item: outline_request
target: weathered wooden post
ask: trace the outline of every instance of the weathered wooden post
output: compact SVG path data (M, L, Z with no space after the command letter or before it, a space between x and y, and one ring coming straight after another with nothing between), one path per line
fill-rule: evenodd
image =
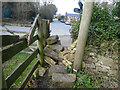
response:
M2 54L0 54L0 72L2 72ZM0 90L2 89L2 74L0 74ZM2 40L1 37L0 38ZM0 43L0 44L2 44ZM2 45L1 45L2 46Z
M3 70L2 71L2 80L0 81L1 87L0 88L1 90L4 89L4 88L7 89L7 85L4 77ZM3 89L1 89L1 88L2 88Z
M51 21L47 20L47 28L48 34L47 39L50 35L50 22Z
M39 49L38 58L40 61L41 67L43 64L43 59L44 61L43 52L43 33L42 20L39 16L37 21L38 27L38 31L37 29L38 35L38 47Z
M50 36L49 25L49 20L45 20L44 18L42 25L43 25L43 34L45 39L46 39Z
M82 63L84 54L84 51L85 47L88 34L89 28L90 23L93 9L94 4L94 0L85 0L84 8L83 9L83 13L81 21L79 33L78 37L78 41L76 49L75 58L74 62L74 66L73 66L75 71L78 71L80 69L81 71L82 67Z

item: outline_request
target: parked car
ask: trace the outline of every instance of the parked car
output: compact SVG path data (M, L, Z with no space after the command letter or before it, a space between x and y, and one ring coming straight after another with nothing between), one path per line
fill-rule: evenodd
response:
M68 21L66 21L65 23L66 25L70 25L72 24Z
M59 20L63 23L65 23L65 21L63 20Z

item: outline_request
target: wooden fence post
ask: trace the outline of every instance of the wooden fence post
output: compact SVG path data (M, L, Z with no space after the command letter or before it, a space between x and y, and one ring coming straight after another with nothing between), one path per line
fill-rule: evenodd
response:
M49 25L49 21L44 19L42 23L43 27L43 34L45 39L46 39L50 36Z
M7 85L4 77L3 70L2 71L2 81L1 80L0 82L2 82L2 86L3 90L4 88L7 89Z
M2 72L2 54L0 54L0 72ZM0 74L0 90L2 90L2 74ZM2 48L2 44L0 42L0 44ZM0 37L1 41L2 39L2 37Z
M51 21L47 20L47 26L48 34L47 39L50 35L50 22Z
M47 35L47 31L46 24L46 20L42 20L43 33L44 39L46 39Z
M38 22L37 20L38 27L38 31L37 29L38 35L38 47L39 49L38 58L40 61L41 67L43 64L43 59L44 61L43 52L43 33L42 20L39 16L38 18Z

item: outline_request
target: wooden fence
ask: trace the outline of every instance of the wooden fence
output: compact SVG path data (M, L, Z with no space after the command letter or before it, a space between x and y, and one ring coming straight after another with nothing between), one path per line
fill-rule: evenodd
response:
M1 35L0 37L2 37L2 47L4 47L8 45L13 44L13 45L7 48L3 48L1 52L0 53L2 56L2 64L7 61L9 60L15 55L29 46L37 40L38 42L38 48L30 55L16 68L13 71L9 76L6 77L8 78L4 78L3 71L2 69L2 88L7 88L9 89L12 84L16 81L23 72L33 60L38 54L38 59L30 71L24 79L19 88L20 89L25 87L31 76L38 66L39 65L41 65L42 67L44 58L43 55L43 47L44 39L49 37L49 21L45 20L42 20L39 16L38 14L35 19L31 28L30 34L25 37L21 38L18 36ZM36 36L35 33L35 32L37 32Z

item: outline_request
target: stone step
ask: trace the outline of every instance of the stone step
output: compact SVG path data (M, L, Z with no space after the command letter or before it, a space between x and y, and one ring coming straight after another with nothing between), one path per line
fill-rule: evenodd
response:
M52 76L53 73L67 73L67 71L64 65L54 65L50 67L49 70L49 76Z
M69 88L73 85L76 80L76 74L67 74L57 73L53 73L52 77L52 81L53 81L55 86L63 88Z

